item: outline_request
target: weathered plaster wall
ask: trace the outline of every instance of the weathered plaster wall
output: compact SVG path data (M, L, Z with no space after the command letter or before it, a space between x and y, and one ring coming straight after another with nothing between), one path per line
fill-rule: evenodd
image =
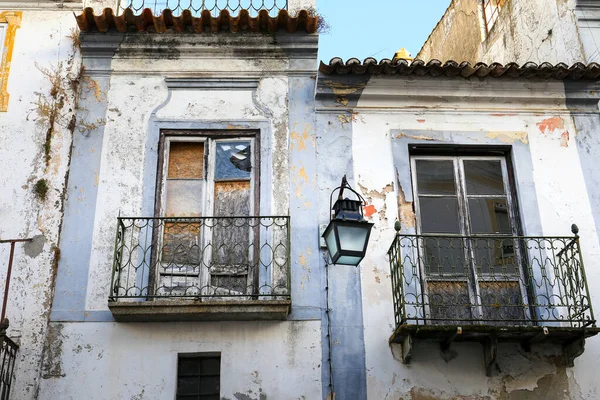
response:
M105 371L116 364L121 374L103 373L96 394L98 399L129 397L149 399L169 397L175 390L176 353L222 351L222 399L321 398L321 322L323 295L318 250L318 227L313 206L316 195L316 157L313 103L315 80L311 74L316 66L316 37L285 35L84 35L82 44L87 76L96 82L96 95L87 99L84 105L93 116L102 116L103 122L88 135L75 141L62 240L70 245L59 264L56 296L52 313L52 331L47 342L41 398L55 398L60 392L69 398L79 398L75 382L88 379L94 369ZM107 307L117 216L154 216L159 133L161 129L187 129L260 130L260 215L290 215L292 220L292 311L288 321L273 323L230 322L181 324L166 323L147 325L115 324ZM161 364L163 370L156 369L154 361L132 378L125 373L129 361L135 364L142 354ZM87 339L94 350L92 355L81 342ZM283 376L294 376L294 385L284 383ZM131 382L128 386L112 383Z
M394 236L393 222L398 218L406 231L414 230L413 198L408 165L408 147L409 143L478 144L511 146L524 232L528 235L569 235L571 223L576 222L580 228L584 258L594 304L597 309L600 281L595 263L600 251L596 226L592 218L592 204L586 190L586 176L581 165L580 151L575 141L577 129L566 107L563 83L559 82L529 82L526 90L521 83L504 81L405 79L371 79L366 85L349 82L349 78L328 85L350 93L360 87L362 92L356 107L346 110L349 100L330 94L337 102L317 109L318 113L328 114L330 119L323 124L350 123L353 169L356 183L368 201L367 214L375 224L367 256L360 267L366 360L368 398L441 399L469 398L474 399L547 399L596 398L599 388L593 380L591 363L599 357L600 343L598 337L587 340L585 353L575 361L575 369L566 369L560 358L561 349L551 345L535 346L532 353L524 353L519 346L500 345L498 361L499 373L490 379L485 376L482 348L477 343L456 345L446 362L436 344L416 343L411 365L402 364L399 346L387 344L394 327L389 262L385 255Z
M51 323L49 339L50 356L44 366L45 379L39 398L44 399L167 399L176 397L176 377L177 353L221 353L221 400L316 399L321 397L320 378L320 321L304 322L264 322L164 323Z
M477 0L452 0L447 10L422 47L418 54L415 58L427 61L433 59L437 59L442 61L453 60L458 62L467 61L477 61L479 45L481 41L481 30Z
M31 4L25 4L15 10L22 10L22 20L16 32L8 82L10 97L7 112L0 113L0 159L2 163L0 174L0 239L34 237L35 241L27 245L17 244L14 261L7 313L10 323L8 334L20 344L15 371L11 399L34 399L38 389L43 347L52 300L52 294L57 261L60 256L59 244L60 228L72 137L79 134L73 125L74 95L80 83L78 54L71 37L75 24L71 11ZM0 299L3 295L10 245L0 245ZM48 188L45 200L35 195L35 184L44 179Z
M577 0L577 5L575 12L578 22L578 30L586 57L587 63L600 61L600 53L598 45L600 42L600 8L597 2L593 0Z
M416 57L427 61L433 59L478 62L499 62L505 64L511 62L522 64L530 61L538 63L549 62L555 64L559 62L570 64L577 62L585 62L587 58L580 37L575 10L576 0L509 0L501 12L498 19L486 36L483 21L483 15L479 0L454 0L448 10L419 53Z

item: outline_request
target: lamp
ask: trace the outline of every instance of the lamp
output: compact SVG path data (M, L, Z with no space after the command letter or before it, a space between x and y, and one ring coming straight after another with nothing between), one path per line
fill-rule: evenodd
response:
M371 229L375 224L365 221L362 208L365 200L354 190L349 185L344 175L340 186L332 191L330 198L330 207L334 212L329 224L322 236L325 240L326 245L334 264L357 266L365 256ZM345 189L349 190L357 196L358 200L352 200L342 197ZM331 205L333 194L336 190L339 190L338 198L332 208Z

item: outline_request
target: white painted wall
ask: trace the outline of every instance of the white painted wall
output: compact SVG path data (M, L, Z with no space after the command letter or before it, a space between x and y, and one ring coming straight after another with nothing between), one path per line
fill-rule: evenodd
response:
M44 238L41 248L24 251L23 245L17 245L13 268L7 315L10 321L9 335L20 344L11 399L34 399L40 379L39 374L48 317L52 301L53 265L54 253L51 249L58 244L62 213L61 208L70 151L71 135L65 124L56 126L51 140L51 159L47 167L44 162L43 147L48 126L39 119L39 100L50 96L51 83L41 70L53 71L62 63L62 76L69 70L77 72L78 59L69 36L76 23L71 12L28 7L23 9L21 27L17 30L8 84L10 99L8 112L0 113L0 188L0 239L7 239L39 236ZM0 245L0 299L4 293L4 285L9 254L9 245ZM41 178L49 180L48 198L43 202L36 199L33 193L33 185ZM62 112L69 119L72 100L70 96L65 102Z
M506 136L496 142L501 145L524 139L530 146L533 165L533 182L523 180L517 164L515 171L519 192L530 190L534 182L542 224L540 231L532 231L527 214L523 215L525 233L529 235L569 235L572 222L579 224L584 259L594 306L600 308L600 286L598 233L591 217L592 211L576 145L573 138L577 131L561 100L560 89L563 83L531 84L524 90L523 85L491 80L480 82L454 81L462 89L451 91L448 81L438 83L439 107L420 108L424 105L431 106L430 98L419 98L429 94L430 85L437 80L416 80L391 79L372 79L363 92L352 121L354 173L363 192L376 191L384 196L372 196L372 203L377 211L371 219L375 223L367 256L361 266L364 328L369 399L400 398L420 395L443 399L465 396L500 398L510 392L523 389L533 391L539 384L548 390L548 373L569 383L564 398L596 399L600 388L594 378L595 362L600 356L600 338L587 340L585 353L575 361L575 368L566 370L552 363L552 354L560 354L560 349L551 346L539 347L529 356L513 345L500 345L498 352L498 363L502 373L490 379L484 375L482 347L474 343L453 345L457 357L448 363L442 359L437 345L417 343L413 352L413 361L409 366L402 364L399 345L388 346L388 340L394 328L391 282L386 254L394 236L394 223L398 216L397 198L399 189L389 192L384 191L385 186L396 183L390 142L393 131L418 130L425 139L429 130L474 132L468 136L480 137L482 142L488 140L490 133L505 132ZM557 116L563 121L565 128L541 132L538 122ZM547 93L553 93L558 103L545 105L546 111L540 111L539 102ZM475 98L489 89L498 95L493 101ZM561 146L560 138L564 131L571 135L566 147ZM464 143L466 136L455 135L450 142L458 144ZM530 96L529 101L517 100L525 92ZM393 94L387 98L379 96L384 89ZM411 193L411 188L403 188L404 193ZM461 99L462 95L475 96ZM471 89L478 86L476 93Z
M294 322L134 323L75 323L53 324L58 339L62 342L60 349L60 368L65 378L44 380L39 399L57 399L175 399L177 379L177 353L219 352L221 356L221 399L321 399L321 374L320 321Z
M530 61L538 63L547 62L554 64L561 62L571 65L576 62L585 62L585 56L580 39L575 12L575 0L510 0L486 39L482 43L479 52L479 60L487 63L498 62L505 64L511 62L522 64Z

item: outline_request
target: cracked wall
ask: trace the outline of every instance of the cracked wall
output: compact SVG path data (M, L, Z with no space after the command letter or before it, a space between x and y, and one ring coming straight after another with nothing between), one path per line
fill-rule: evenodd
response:
M474 82L464 80L448 82L437 80L436 90L438 97L434 106L427 102L431 83L426 79L409 81L397 78L373 78L363 89L359 103L348 112L358 113L362 117L352 122L352 168L358 179L357 186L371 208L368 220L375 222L366 258L360 266L367 377L367 395L369 399L471 399L595 399L599 389L589 373L600 349L597 338L588 339L584 354L575 360L575 368L566 368L561 358L561 348L553 345L536 345L529 354L516 345L504 344L499 345L497 364L499 372L489 379L485 375L482 345L475 343L458 343L451 346L451 354L441 354L438 344L422 342L414 343L412 363L407 366L401 362L399 345L389 345L388 340L395 327L387 250L394 236L394 221L400 220L402 232L414 233L413 193L410 172L410 153L412 146L469 145L510 147L523 228L526 235L569 235L571 222L575 220L585 232L586 242L583 248L588 278L594 287L600 287L593 263L600 251L595 223L592 218L592 199L587 196L586 183L591 157L581 167L581 155L573 140L593 145L596 141L580 137L567 108L562 83L528 83L527 87L521 84L490 80ZM549 92L553 93L552 106L543 106ZM484 98L488 90L496 95ZM333 114L331 124L339 123ZM392 185L393 190L387 194L385 189ZM591 120L584 126L592 130ZM385 217L380 215L385 205Z
M423 46L417 57L426 61L433 59L462 61L491 63L496 62L505 64L511 62L522 64L532 61L536 63L549 62L554 64L561 62L569 64L586 61L586 56L579 33L582 28L578 28L578 20L575 10L576 0L509 0L500 12L499 17L489 33L486 34L480 0L453 0L445 14Z
M0 173L0 218L0 239L34 238L33 242L16 246L7 311L10 324L8 335L20 345L15 368L11 399L23 400L36 398L41 376L42 356L52 302L57 261L60 257L60 235L72 140L75 130L74 119L79 82L80 62L78 51L71 37L75 22L71 12L51 9L40 10L34 7L23 9L20 26L15 35L11 66L7 79L10 96L7 111L0 114L0 157L3 167ZM0 244L0 282L5 280L10 246ZM35 191L36 182L46 183L45 197ZM2 285L0 297L4 294Z
M321 311L319 255L311 250L317 241L317 224L313 224L316 186L315 165L315 131L313 101L315 81L304 64L313 65L316 54L316 37L306 36L302 57L291 44L284 48L273 35L126 35L115 38L102 35L81 37L87 79L96 83L88 85L89 95L83 105L92 117L104 119L103 124L75 141L63 229L66 247L59 264L56 296L52 312L51 333L46 346L46 359L40 398L60 398L63 393L74 398L84 396L102 398L152 399L174 396L176 383L177 353L220 352L222 357L221 394L226 399L300 398L313 399L321 397ZM260 132L260 215L290 215L294 224L290 232L296 245L292 248L292 293L294 300L290 320L276 322L171 323L153 324L150 331L144 324L115 324L107 305L113 258L117 216L154 216L159 136L162 129L174 130ZM101 371L102 379L94 379L95 391L78 387L76 382L89 381L95 371ZM114 57L109 52L95 53L95 40L103 40L116 51ZM281 385L283 374L298 377L294 385ZM139 373L131 373L130 365L140 364ZM163 58L159 56L167 46L170 50ZM111 382L110 394L106 394L106 382Z

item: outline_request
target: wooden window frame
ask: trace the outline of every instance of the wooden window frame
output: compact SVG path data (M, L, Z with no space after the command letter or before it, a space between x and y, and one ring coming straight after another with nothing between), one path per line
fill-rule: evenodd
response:
M504 236L520 236L521 231L514 179L509 154L497 154L496 150L490 154L480 153L467 152L451 148L443 148L438 152L428 152L420 149L410 155L411 176L416 224L416 234L428 237L422 230L420 203L419 196L432 197L443 197L448 195L419 194L418 190L416 161L420 160L441 161L452 161L455 187L455 196L457 200L460 233L456 234L442 234L448 237L455 236L459 238L463 236L491 237ZM512 230L511 234L494 233L488 234L472 233L469 208L469 198L489 198L491 197L505 198L508 205L509 218ZM502 175L505 195L475 195L467 194L466 187L466 178L464 170L464 161L470 160L493 161L501 161ZM471 312L483 317L483 310L480 301L481 297L479 281L490 281L490 275L483 274L479 276L474 262L475 258L474 249L465 247L465 259L469 260L468 266L471 282L466 278L468 294L471 301ZM515 246L516 257L520 276L526 276L522 263L523 255L519 246ZM419 262L420 273L424 280L422 289L425 297L429 295L426 283L428 279L424 264ZM519 281L521 295L523 299L529 298L531 288L525 286ZM459 279L449 276L443 277L434 277L434 281L460 281ZM526 321L532 321L533 313L526 308L524 317ZM426 314L431 316L431 311L427 308ZM441 234L431 233L430 235L434 237Z
M166 177L169 158L169 143L174 142L204 142L204 163L203 170L205 185L202 202L203 217L212 217L214 208L214 188L215 184L214 173L216 162L216 144L220 142L247 140L251 142L252 166L250 190L252 194L250 212L250 216L260 216L260 132L256 130L161 130L159 139L156 190L154 212L155 217L164 217L166 203L165 192ZM156 270L160 267L160 262L151 262L157 266L149 271L149 287L152 294L159 280L160 273ZM201 269L199 273L199 287L207 287L210 273L207 273ZM153 243L161 243L161 235L158 229L153 229ZM152 260L158 260L158 245L153 249ZM258 268L252 278L258 282ZM209 171L213 171L213 177L209 177Z
M483 16L483 20L485 27L486 35L489 35L499 18L500 14L505 6L506 6L509 0L481 0ZM486 10L489 7L491 11L490 16ZM493 1L496 4L492 4Z

